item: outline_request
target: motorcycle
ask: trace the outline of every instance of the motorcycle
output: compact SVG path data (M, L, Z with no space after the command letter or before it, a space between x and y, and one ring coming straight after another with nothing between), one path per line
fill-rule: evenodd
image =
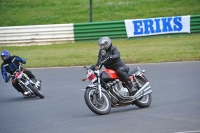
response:
M44 98L44 95L40 92L41 88L41 82L37 80L38 81L35 81L29 78L24 72L26 69L27 68L23 68L22 65L23 64L20 64L19 69L16 70L13 74L8 76L9 80L9 82L12 77L12 82L17 82L22 89L23 89L25 93L27 93L29 97L32 96L32 97L35 96L39 96L41 99Z
M92 84L87 86L84 95L84 99L86 104L90 110L96 114L100 115L104 115L109 113L112 107L124 107L130 105L136 105L137 107L144 108L150 106L152 100L151 95L152 91L150 85L150 84L146 77L144 76L145 70L142 70L138 67L130 69L128 75L137 91L134 95L129 95L129 92L125 83L121 81L121 80L117 75L116 71L115 71L111 69L106 69L100 72L99 68L101 68L102 64L110 58L108 58L101 62L99 67L98 67L94 70L85 66L84 67L86 71L86 78L83 78L82 81L86 81L87 78Z

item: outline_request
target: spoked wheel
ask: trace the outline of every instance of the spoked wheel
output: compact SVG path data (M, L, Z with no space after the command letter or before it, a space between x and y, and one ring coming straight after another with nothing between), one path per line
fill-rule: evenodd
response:
M152 100L151 96L151 92L150 94L144 96L135 101L134 102L135 105L141 108L144 108L150 106ZM141 79L138 79L139 84L140 82L140 87L141 87L147 82Z
M85 92L84 98L87 105L91 111L99 115L104 115L109 113L111 109L111 103L108 95L104 92L102 92L102 97L100 98L98 93L97 93L95 88L87 88Z

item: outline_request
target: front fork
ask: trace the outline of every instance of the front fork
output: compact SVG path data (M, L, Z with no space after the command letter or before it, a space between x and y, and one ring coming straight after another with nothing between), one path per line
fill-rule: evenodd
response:
M25 83L23 82L19 79L17 79L19 85L23 88L26 87L24 88L28 89L23 91L29 91L32 93L34 93L32 91L28 86L30 83L35 85L35 83L24 73L23 75L26 79Z
M33 93L32 90L27 86L31 83L27 80L25 83L23 82L19 79L18 80L17 79L18 83L25 92L29 91L29 92ZM25 89L26 89L26 90L25 91Z
M97 85L99 94L100 100L102 97L101 84L100 81L100 73L98 69L98 79L97 77L98 81L98 87Z

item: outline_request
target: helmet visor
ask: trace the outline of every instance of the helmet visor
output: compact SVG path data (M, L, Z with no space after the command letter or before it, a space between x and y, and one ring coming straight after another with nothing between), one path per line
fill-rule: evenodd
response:
M105 47L104 44L99 44L98 47L99 45L99 50L104 50Z
M4 61L8 59L8 56L6 55L1 55L2 60Z

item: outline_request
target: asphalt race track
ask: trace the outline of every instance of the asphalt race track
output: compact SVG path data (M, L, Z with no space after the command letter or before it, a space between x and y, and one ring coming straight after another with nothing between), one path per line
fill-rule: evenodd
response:
M163 63L149 64L142 64L128 65L132 67L138 66L146 70L146 76L150 83L152 88L152 103L150 107L142 109L135 106L129 106L121 108L112 108L110 113L107 115L99 116L90 111L86 105L84 99L84 89L90 82L82 82L81 78L85 77L85 70L81 67L76 67L37 69L30 69L34 74L43 81L42 86L42 93L46 96L43 100L38 97L24 99L21 94L16 91L12 86L11 83L6 84L1 77L0 82L0 133L200 133L200 61L196 62Z

